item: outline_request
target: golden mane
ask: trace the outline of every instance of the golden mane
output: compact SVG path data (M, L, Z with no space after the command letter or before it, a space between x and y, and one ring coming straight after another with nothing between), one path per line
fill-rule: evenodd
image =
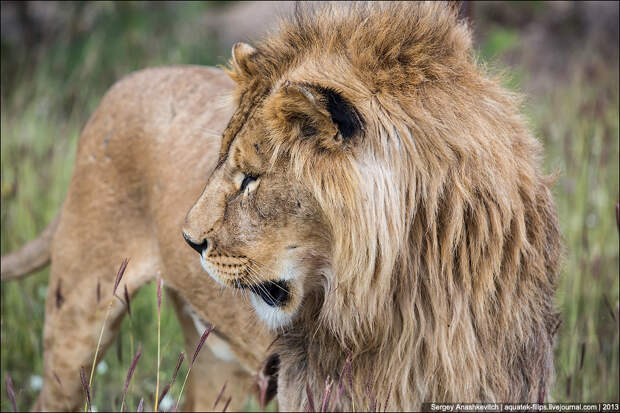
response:
M299 12L244 59L232 60L229 74L240 84L238 96L243 105L250 94L254 103L264 105L263 112L276 133L269 138L277 155L288 154L293 172L307 183L330 224L333 249L331 274L326 276L324 297L306 297L304 321L279 337L282 360L300 364L283 372L289 380L296 381L302 406L305 380L319 390L328 375L338 374L349 351L353 354L354 401L367 393L367 381L379 399L385 399L392 384L391 409L415 409L424 401L537 401L546 395L552 376L552 341L558 322L552 303L561 249L557 220L547 178L540 168L541 149L519 112L520 100L479 68L472 53L468 25L458 21L454 7L434 2L418 4L355 4L348 7L329 6ZM293 140L283 132L291 128L276 112L295 103L273 93L289 78L335 89L355 107L364 121L362 137L356 144L342 149L319 149L310 140ZM224 137L223 149L234 136L234 130Z

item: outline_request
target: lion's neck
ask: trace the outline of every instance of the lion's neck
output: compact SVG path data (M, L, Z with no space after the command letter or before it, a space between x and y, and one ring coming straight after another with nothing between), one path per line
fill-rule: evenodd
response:
M316 410L320 409L328 388L331 387L328 410L372 409L374 404L385 403L389 387L401 382L401 378L396 376L399 372L389 366L393 363L378 363L377 360L384 360L391 351L382 347L376 340L370 339L353 344L344 345L319 318L319 306L323 301L321 297L307 299L308 303L294 324L277 338L276 345L281 360L279 384L280 408L284 410L307 410L308 393L306 389L307 384ZM391 396L390 408L398 405L400 397ZM346 360L351 356L351 361Z

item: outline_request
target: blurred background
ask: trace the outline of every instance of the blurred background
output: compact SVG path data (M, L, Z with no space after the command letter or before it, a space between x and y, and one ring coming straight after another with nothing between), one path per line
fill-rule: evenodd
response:
M477 57L490 73L503 73L507 87L526 94L524 110L536 135L545 146L545 170L560 173L554 189L566 251L556 302L563 319L555 349L556 380L551 396L554 401L619 401L619 369L618 232L617 213L619 171L618 92L618 3L586 2L475 2L462 5L462 14L472 22ZM107 89L117 80L135 70L158 65L192 64L207 65L225 64L235 41L253 41L275 27L278 15L287 13L293 6L288 2L53 2L5 1L1 2L1 251L3 255L37 236L58 212L69 185L79 132ZM8 373L13 381L19 409L29 409L41 386L43 317L48 275L48 269L26 279L1 284L1 411L11 410L4 379ZM140 397L145 397L145 410L152 409L157 355L155 286L142 289L132 303L133 323L125 319L118 339L96 371L93 405L99 410L118 410L123 385L136 343L142 343L143 351L129 394L129 408L134 410ZM184 342L172 309L164 300L162 327L162 384L169 380ZM171 392L175 401L179 391L176 385ZM171 408L170 398L160 407ZM258 407L251 401L247 409Z

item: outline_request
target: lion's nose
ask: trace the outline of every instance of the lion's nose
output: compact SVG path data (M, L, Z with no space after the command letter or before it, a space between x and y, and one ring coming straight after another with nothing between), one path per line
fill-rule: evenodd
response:
M208 249L209 243L208 239L204 239L201 243L197 243L191 240L189 236L184 232L183 231L183 236L186 241L190 247L191 247L201 255L204 250Z

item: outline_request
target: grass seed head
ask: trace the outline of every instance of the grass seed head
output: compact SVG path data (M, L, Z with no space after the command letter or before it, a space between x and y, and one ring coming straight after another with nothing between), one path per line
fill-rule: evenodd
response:
M214 330L214 326L210 326L204 331L198 344L192 358L191 365L193 365L196 359L210 332Z
M129 261L129 259L125 257L122 262L117 273L117 275L114 284L113 291L113 295L116 295L116 291L121 281Z
M131 312L130 299L131 301L128 291L126 283L124 286L124 296L127 307L127 311L129 316L131 317Z
M83 366L81 367L80 368L80 378L82 386L84 393L85 393L87 406L86 406L88 411L91 411L91 402L90 387L88 383L88 381L86 377L86 373Z
M5 380L6 388L8 396L13 408L13 411L18 412L16 403L15 394L11 377L7 374L5 376Z
M139 359L141 356L141 346L142 345L138 344L138 348L130 366L126 379L123 391L121 406L121 412L122 412L126 396L127 391L133 375Z

